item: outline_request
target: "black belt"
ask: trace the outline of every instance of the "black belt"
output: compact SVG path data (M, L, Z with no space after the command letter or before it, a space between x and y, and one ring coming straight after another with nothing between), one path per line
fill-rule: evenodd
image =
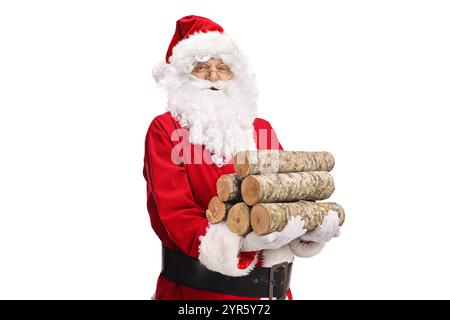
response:
M196 259L165 247L162 247L162 270L161 274L168 279L195 289L239 296L256 297L265 297L281 299L285 299L287 290L289 288L292 263L283 262L270 268L255 267L247 276L235 277L227 276L220 273L209 270Z

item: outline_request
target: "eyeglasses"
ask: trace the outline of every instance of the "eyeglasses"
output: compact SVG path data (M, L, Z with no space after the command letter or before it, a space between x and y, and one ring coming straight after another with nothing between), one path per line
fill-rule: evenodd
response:
M225 64L221 64L216 67L215 69L205 63L197 63L194 68L192 72L203 76L210 75L212 71L216 72L219 78L223 79L227 79L231 77L233 75L229 66Z

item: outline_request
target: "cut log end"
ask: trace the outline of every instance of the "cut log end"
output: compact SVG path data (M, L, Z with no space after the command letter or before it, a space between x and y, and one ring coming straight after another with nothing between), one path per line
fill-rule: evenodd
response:
M250 208L246 204L242 203L238 203L231 207L228 213L227 221L227 225L230 231L240 236L246 235L251 232L250 213Z
M216 183L218 197L219 197L221 201L228 201L230 197L231 191L232 191L229 183L226 177L222 176L217 181L217 185Z
M210 200L206 214L206 216L209 222L214 224L222 221L225 219L227 211L227 207L225 203L222 202L219 198L220 197L215 196Z
M256 234L261 235L267 234L269 229L270 223L270 215L266 208L264 206L256 204L253 208L252 206L251 215L251 225L253 230Z
M247 176L243 181L241 187L241 189L242 197L245 203L246 204L250 206L254 205L259 201L260 193L260 184L258 180L252 176Z
M242 181L242 177L237 174L233 173L234 174L226 174L219 177L216 183L216 187L217 193L220 199L224 202L230 201L237 202L242 201L241 197L240 186Z

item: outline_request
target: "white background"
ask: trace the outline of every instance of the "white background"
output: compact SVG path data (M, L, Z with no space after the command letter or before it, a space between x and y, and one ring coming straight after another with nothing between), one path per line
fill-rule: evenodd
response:
M344 206L348 215L340 238L331 241L319 256L309 259L297 259L291 284L296 299L349 299L450 298L449 136L450 80L450 4L446 1L186 1L1 1L0 9L0 298L49 299L149 299L154 290L160 267L160 242L151 229L146 207L145 181L142 175L144 139L148 125L154 116L164 112L165 98L157 89L151 76L152 66L163 60L178 18L191 14L206 16L219 23L245 50L257 75L260 88L260 116L271 122L284 148L291 150L329 150L336 156L336 166L332 173L336 182L336 191L332 198Z

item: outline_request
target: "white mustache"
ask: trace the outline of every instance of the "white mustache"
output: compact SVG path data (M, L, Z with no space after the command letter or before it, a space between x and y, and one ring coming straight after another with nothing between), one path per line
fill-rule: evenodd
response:
M233 80L227 80L223 81L223 80L214 81L205 80L197 78L189 80L189 85L197 89L202 90L209 90L212 88L218 89L219 90L223 90L229 87L231 83L229 82Z

